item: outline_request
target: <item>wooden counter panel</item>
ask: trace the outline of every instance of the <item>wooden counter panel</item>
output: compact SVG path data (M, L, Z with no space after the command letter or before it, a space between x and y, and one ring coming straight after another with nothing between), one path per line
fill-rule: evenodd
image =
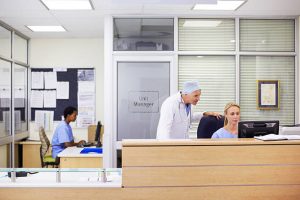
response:
M250 164L300 164L300 145L237 145L233 146L159 146L123 147L122 152L122 167L135 166L183 166L206 165L227 165Z
M277 166L269 165L263 166L257 165L259 166L217 166L195 167L139 167L123 168L123 187L138 187L169 186L207 186L218 185L216 186L225 185L246 185L269 184L300 184L300 165L281 165Z
M124 188L128 194L124 199L137 200L202 200L299 200L300 194L300 185L289 185L285 186L281 185L279 186L231 186L209 187L173 187L151 188Z
M101 199L110 200L168 200L200 200L198 199L207 200L264 200L268 199L275 200L299 200L300 194L300 185L284 185L274 186L231 186L209 187L173 187L151 188L72 188L0 188L0 195L1 199L10 200L41 200L39 199L48 200L69 200L80 199L97 200Z

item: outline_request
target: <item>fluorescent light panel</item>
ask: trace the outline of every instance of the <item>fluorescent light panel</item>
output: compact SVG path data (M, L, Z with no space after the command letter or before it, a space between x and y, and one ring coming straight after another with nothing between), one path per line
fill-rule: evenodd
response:
M36 32L66 32L66 30L61 26L27 26L31 31Z
M91 10L93 9L90 1L88 0L41 0L44 5L50 10Z
M235 10L241 6L241 5L246 2L244 0L234 1L220 1L220 0L216 3L218 4L196 4L193 8L193 10Z

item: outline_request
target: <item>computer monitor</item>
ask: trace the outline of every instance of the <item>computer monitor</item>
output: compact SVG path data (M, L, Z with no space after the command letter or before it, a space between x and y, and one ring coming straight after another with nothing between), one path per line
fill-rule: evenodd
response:
M100 121L98 121L95 133L95 139L96 147L102 147L101 138L101 131L102 125Z
M240 121L238 125L238 137L241 138L252 138L255 136L260 136L270 134L278 134L279 132L279 121Z

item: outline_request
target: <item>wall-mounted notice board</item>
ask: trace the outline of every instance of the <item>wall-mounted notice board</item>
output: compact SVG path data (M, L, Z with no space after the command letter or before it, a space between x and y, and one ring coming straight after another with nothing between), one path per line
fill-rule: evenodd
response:
M95 77L94 68L65 68L65 70L58 70L55 68L31 68L31 73L36 72L42 72L45 74L48 72L56 72L56 76L57 82L68 82L69 90L68 99L56 99L56 103L55 107L50 108L46 106L41 107L37 108L38 107L31 106L31 120L35 120L35 111L39 110L48 111L54 111L54 121L60 121L63 114L64 109L68 106L73 106L79 109L80 107L85 109L87 109L83 106L79 105L78 98L79 93L78 92L80 88L82 95L82 90L87 90L87 92L95 91ZM37 89L33 87L31 89L31 93L38 91L44 91L42 92L48 91L46 92L56 91L55 87L46 89L46 81L44 82L45 87ZM88 83L86 82L93 83L89 84L89 88L80 86L81 83ZM94 105L90 105L94 111L95 109L95 102ZM86 73L91 76L85 76ZM93 85L93 87L91 91L91 85ZM91 77L92 80L87 80ZM80 116L80 109L78 113ZM83 79L82 77L83 74Z

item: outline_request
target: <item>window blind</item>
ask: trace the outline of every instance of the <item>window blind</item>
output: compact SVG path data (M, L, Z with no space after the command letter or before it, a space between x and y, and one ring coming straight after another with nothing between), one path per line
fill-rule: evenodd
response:
M240 47L241 51L281 51L286 52L291 51L291 52L295 51L295 24L294 20L290 19L284 20L276 20L272 19L268 20L256 19L255 20L251 19L241 19L240 22Z
M222 51L220 50L226 51L230 51L235 50L235 26L234 19L179 19L179 50L182 51Z
M295 114L295 68L294 57L257 56L241 56L240 63L240 96L241 116L241 120L279 120L281 125L289 125L294 124L295 120L294 118ZM257 80L279 80L279 110L261 110L257 109Z
M181 90L185 81L192 80L198 80L202 93L199 101L197 106L193 106L193 112L206 111L214 111L222 113L224 108L225 104L229 102L235 101L235 60L235 56L179 56L179 71L178 84L180 90ZM199 123L195 123L190 133L190 137L194 137Z

